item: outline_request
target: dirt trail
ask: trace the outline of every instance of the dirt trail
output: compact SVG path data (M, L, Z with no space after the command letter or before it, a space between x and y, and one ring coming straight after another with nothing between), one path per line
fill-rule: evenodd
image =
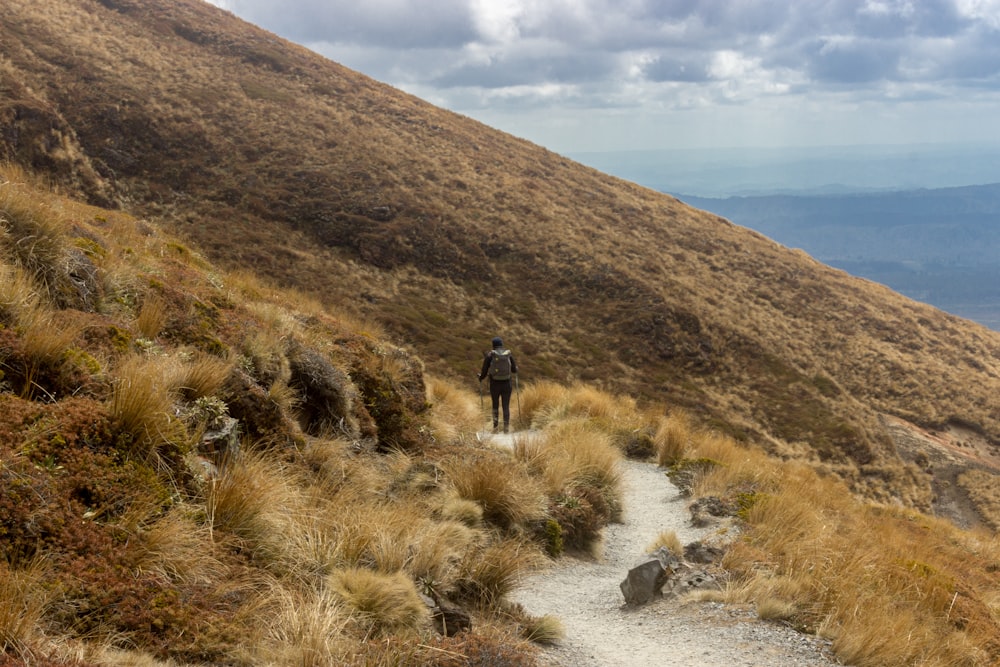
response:
M533 615L553 614L562 620L566 638L557 646L546 650L545 663L562 667L668 667L673 666L696 667L826 667L839 664L829 657L827 642L806 636L779 624L760 622L749 610L713 603L662 599L639 608L625 608L619 585L629 569L638 563L661 532L674 531L684 545L702 538L713 529L692 528L686 503L670 480L653 464L623 460L624 521L605 527L602 553L598 559L563 557L524 582L511 597ZM512 446L513 436L497 435L488 438L497 446Z

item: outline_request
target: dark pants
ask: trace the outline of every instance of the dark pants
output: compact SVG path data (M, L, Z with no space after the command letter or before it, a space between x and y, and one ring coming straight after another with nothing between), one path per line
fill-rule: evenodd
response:
M492 403L492 418L494 427L498 426L499 411L502 400L503 422L506 430L510 422L510 402L512 391L512 379L499 381L495 380L490 380L490 391Z

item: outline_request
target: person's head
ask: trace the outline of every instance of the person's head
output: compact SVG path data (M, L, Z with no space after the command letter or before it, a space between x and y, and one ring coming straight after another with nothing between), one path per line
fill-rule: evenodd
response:
M493 348L497 348L502 347L503 343L501 337L497 336L492 339L492 346Z

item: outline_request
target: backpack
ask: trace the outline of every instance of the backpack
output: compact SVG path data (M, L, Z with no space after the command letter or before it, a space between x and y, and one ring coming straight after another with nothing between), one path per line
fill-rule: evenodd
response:
M502 349L493 349L490 353L491 359L488 373L491 380L503 381L511 379L512 373L511 354L510 350Z

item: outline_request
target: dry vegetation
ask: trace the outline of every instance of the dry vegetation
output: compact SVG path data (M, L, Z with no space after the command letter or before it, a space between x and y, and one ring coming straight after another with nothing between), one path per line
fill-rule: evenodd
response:
M0 30L0 156L34 168L68 191L155 218L230 269L262 275L331 306L347 319L349 310L412 346L442 379L470 378L486 340L499 331L515 344L526 379L592 383L610 391L675 404L740 441L762 443L779 456L818 462L847 481L854 492L885 502L896 499L923 510L935 508L935 470L901 462L879 415L885 412L935 430L957 424L975 431L992 447L1000 440L1000 417L991 407L1000 388L1000 336L819 264L809 258L662 195L604 175L365 78L196 0L151 3L134 0L9 0ZM45 229L13 251L38 274L39 288L62 300L73 287L60 283ZM130 294L136 336L150 341L171 328L169 294ZM28 217L18 225L67 224L58 216ZM311 433L334 426L324 415L312 415ZM277 397L295 382L278 375L271 387ZM249 356L269 348L264 339L245 342Z
M9 665L138 665L212 664L406 665L535 665L537 648L562 636L558 618L532 618L505 600L523 573L568 549L586 554L621 509L619 461L626 455L658 462L694 498L714 497L729 515L715 535L726 552L718 566L726 587L717 598L755 606L758 615L832 638L838 658L855 665L988 665L1000 660L1000 547L994 535L968 532L911 510L863 503L839 480L800 463L779 461L704 426L682 409L656 410L585 384L531 383L520 392L520 420L539 435L518 437L513 451L494 449L475 438L485 418L474 395L444 379L424 377L422 365L357 319L326 310L310 298L217 270L151 224L52 196L16 168L0 169L0 196L62 219L46 239L48 260L33 265L6 245L0 267L8 277L0 304L0 550L0 651ZM86 290L64 290L68 257L82 247L90 281ZM442 633L428 601L469 615L472 629ZM63 345L30 343L40 320L74 324L53 330ZM649 537L680 554L675 534ZM8 229L6 240L16 245L22 233Z
M314 300L248 276L221 272L149 223L54 196L14 166L0 168L0 219L4 224L0 313L0 647L4 665L223 664L405 665L533 664L534 647L559 637L558 620L531 617L505 600L524 572L567 546L589 548L620 502L615 471L619 455L603 434L552 418L551 452L527 464L512 452L481 445L474 435L484 416L474 397L445 379L425 377L422 363L359 318L325 309ZM472 629L442 633L434 604L471 617ZM23 250L44 228L44 258ZM72 281L73 266L86 266L87 284ZM570 497L581 499L570 517L561 509ZM14 217L32 219L32 227L14 226ZM588 394L589 404L615 400ZM574 453L571 432L584 444Z
M0 191L0 589L0 643L6 664L334 664L393 665L532 664L533 645L559 636L553 620L527 618L503 599L524 569L566 550L586 552L620 510L619 456L654 459L695 496L715 496L732 514L725 599L756 604L758 614L830 636L844 661L861 665L985 665L1000 662L997 539L929 519L943 482L969 500L982 524L1000 526L994 466L978 464L950 482L918 452L901 449L879 417L883 412L941 433L958 426L992 450L1000 440L1000 337L844 274L669 198L614 179L390 89L193 0L8 0L0 30ZM473 437L484 416L469 389L484 343L502 327L523 368L518 425L543 432L506 453L485 447ZM419 593L471 614L473 631L439 637ZM36 172L60 190L109 208L92 208L51 194ZM676 549L669 535L649 538Z

